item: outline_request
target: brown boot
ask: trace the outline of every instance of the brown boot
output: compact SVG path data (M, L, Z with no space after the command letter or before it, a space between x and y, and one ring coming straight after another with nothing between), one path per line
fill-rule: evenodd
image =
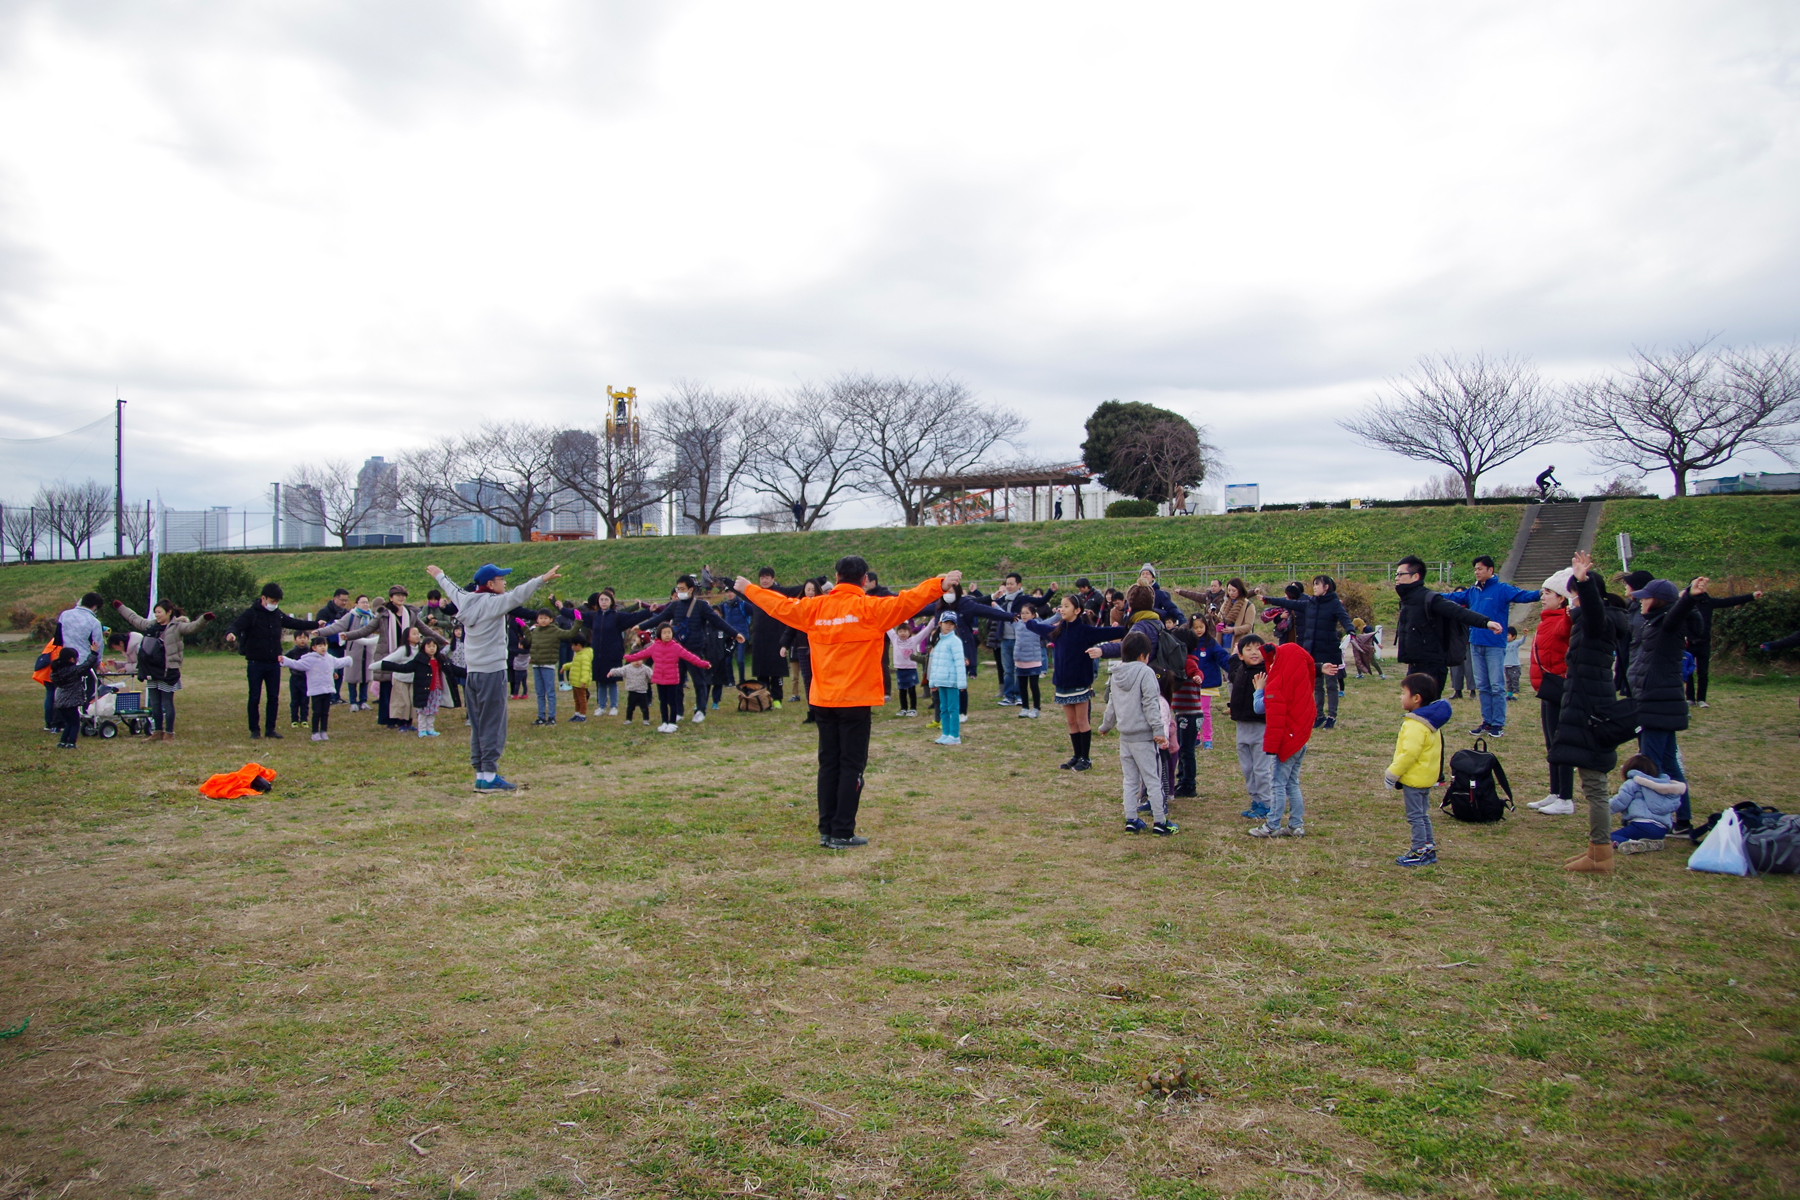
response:
M1613 872L1614 846L1609 842L1602 844L1591 844L1587 854L1580 862L1564 868L1573 872L1609 875Z
M1581 864L1588 862L1590 857L1589 852L1589 848L1584 848L1584 850L1579 854L1566 861L1564 865L1564 870L1574 870L1579 868Z
M161 741L165 738L163 732L159 730L153 730L149 736L149 740L154 741Z

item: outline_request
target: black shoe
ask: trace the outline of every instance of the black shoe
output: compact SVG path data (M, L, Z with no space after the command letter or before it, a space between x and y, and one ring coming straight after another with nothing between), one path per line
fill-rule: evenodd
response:
M1687 836L1691 839L1694 831L1691 821L1677 821L1671 828L1670 832L1672 835Z
M1485 736L1493 738L1504 738L1504 728L1499 728L1489 727Z
M820 848L830 848L831 844L831 837L827 834L819 834L819 844Z
M1313 725L1313 729L1319 729L1324 727L1326 718L1322 717L1316 716Z
M273 729L265 730L264 737L272 739L282 739L284 735Z
M1328 729L1335 729L1336 722L1336 718L1334 716L1325 718L1323 728Z
M1090 759L1084 757L1077 761L1073 769L1079 772L1087 771L1092 769L1092 764Z
M868 842L867 838L853 835L847 838L830 838L828 844L831 849L843 849L866 846Z
M255 729L251 729L249 732L249 737L253 740L258 740L262 736L259 730Z
M1073 757L1058 766L1060 770L1074 770L1079 761L1079 757Z
M1462 699L1462 693L1458 691L1453 694L1452 699L1458 700Z
M1193 790L1179 790L1173 793L1173 798L1197 798L1197 791Z
M1484 722L1470 729L1468 733L1472 736L1480 736L1485 735L1491 732L1488 726Z

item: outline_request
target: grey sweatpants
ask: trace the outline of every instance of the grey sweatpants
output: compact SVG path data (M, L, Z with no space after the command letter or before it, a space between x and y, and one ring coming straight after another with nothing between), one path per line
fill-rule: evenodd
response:
M1155 743L1151 740L1130 740L1120 737L1119 750L1123 778L1122 793L1124 815L1127 822L1137 816L1141 796L1148 798L1155 822L1162 823L1167 820L1166 804L1161 781L1161 768Z
M1267 724L1261 721L1236 723L1236 743L1239 763L1251 804L1262 808L1266 812L1271 808L1273 792L1272 782L1275 758L1264 751L1262 747Z
M469 672L465 679L467 717L470 724L471 762L476 774L495 773L506 742L509 697L507 671Z

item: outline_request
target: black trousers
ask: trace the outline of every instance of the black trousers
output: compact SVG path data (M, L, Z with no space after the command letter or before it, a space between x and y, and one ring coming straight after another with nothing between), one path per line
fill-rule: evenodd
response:
M290 721L297 724L308 719L309 703L306 690L307 681L304 675L289 671L289 697Z
M758 676L756 681L769 691L772 699L777 702L783 701L783 685L786 677L785 672L783 675L768 677Z
M1449 670L1448 664L1438 663L1404 663L1405 673L1422 673L1432 676L1437 683L1441 698L1445 695L1445 685Z
M245 661L248 686L247 712L249 731L259 733L260 703L266 692L266 727L262 730L273 734L278 722L281 675L287 669L278 662Z
M1551 792L1556 796L1567 799L1573 799L1575 767L1571 764L1560 764L1550 760L1548 764ZM1555 733L1560 717L1560 702L1540 698L1540 714L1547 755L1553 748Z
M711 671L707 668L698 667L683 660L680 664L682 675L682 683L684 687L691 682L695 692L695 712L705 714L708 710L711 685Z
M641 708L646 723L650 716L650 695L649 691L641 692L634 692L628 691L625 718L627 722L631 721L634 714Z
M328 733L329 715L334 698L331 694L310 696L310 721L312 733Z
M681 683L674 684L656 684L662 724L678 724L683 713L684 688Z
M845 707L818 707L811 709L818 731L818 830L821 836L847 838L854 835L868 756L872 717L869 706Z

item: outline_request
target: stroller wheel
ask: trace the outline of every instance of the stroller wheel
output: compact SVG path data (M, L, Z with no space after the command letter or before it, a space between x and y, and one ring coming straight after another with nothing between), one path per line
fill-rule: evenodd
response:
M118 728L115 722L109 721L102 721L97 728L97 735L103 739L112 739L117 737L118 733Z

